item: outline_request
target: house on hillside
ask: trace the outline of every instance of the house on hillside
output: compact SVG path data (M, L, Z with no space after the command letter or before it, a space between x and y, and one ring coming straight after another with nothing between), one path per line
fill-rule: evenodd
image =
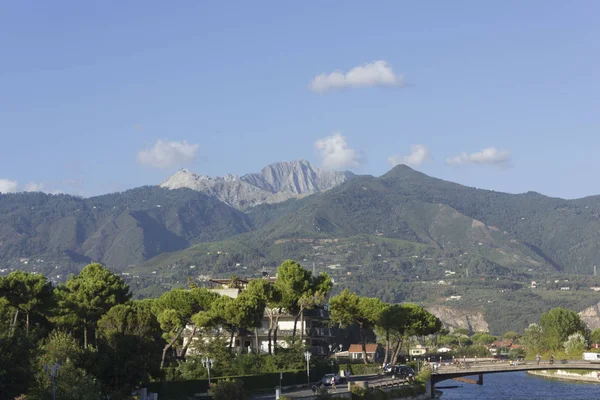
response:
M329 324L330 320L328 306L326 306L305 311L302 321L298 320L296 326L296 338L302 338L303 342L309 346L312 355L328 355L329 347L333 337ZM269 316L269 311L267 308L261 322L261 326L254 330L242 332L239 336L235 337L233 347L237 348L239 352L248 352L255 351L257 347L262 353L268 353L269 342L268 337L270 321ZM232 279L208 279L207 289L220 295L235 298L246 288L252 279L236 278ZM286 339L292 337L294 326L295 316L282 310L277 325L277 345L282 348L287 346ZM199 338L190 338L194 326L187 326L184 342L185 343ZM271 277L266 274L261 278L254 279L266 279L272 284L276 282L276 277ZM211 335L226 335L223 329L217 329ZM274 337L272 331L272 347ZM193 349L188 354L194 354Z
M371 361L377 361L384 356L384 350L377 344L366 344L366 349L367 359ZM348 357L352 359L363 359L362 344L350 344L348 351Z

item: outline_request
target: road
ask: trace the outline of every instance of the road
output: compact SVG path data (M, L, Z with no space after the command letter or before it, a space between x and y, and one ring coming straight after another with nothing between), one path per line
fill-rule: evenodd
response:
M300 398L313 396L313 391L305 386L301 389L294 389L284 390L281 394L291 398ZM359 381L365 381L376 382L376 381L390 378L383 375L369 375L365 376L352 376L350 380L354 382ZM328 393L335 394L348 393L348 386L346 381L337 385L337 389L334 390L331 386L326 386ZM257 395L252 396L252 400L271 400L275 399L275 389L271 394Z

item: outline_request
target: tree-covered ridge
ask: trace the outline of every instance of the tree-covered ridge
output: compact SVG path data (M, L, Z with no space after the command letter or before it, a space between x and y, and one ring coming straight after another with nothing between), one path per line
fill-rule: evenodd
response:
M194 243L223 239L251 229L251 223L244 214L210 197L191 190L171 190L154 187L143 187L123 192L85 199L64 195L52 195L37 193L0 194L0 261L6 263L24 257L46 258L50 261L66 264L88 262L92 260L104 262L115 267L139 263L162 252L182 249Z

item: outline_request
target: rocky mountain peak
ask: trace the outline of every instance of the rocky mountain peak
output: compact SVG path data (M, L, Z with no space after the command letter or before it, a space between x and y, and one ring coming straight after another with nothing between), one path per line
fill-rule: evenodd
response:
M189 188L193 189L198 186L204 186L206 182L214 180L212 177L205 175L200 175L183 168L167 179L158 186L167 187L172 189L181 188Z
M159 186L172 189L187 188L203 192L214 196L225 202L238 208L246 208L263 203L274 203L284 201L290 198L304 196L329 189L342 183L354 175L349 172L342 172L319 169L306 160L301 159L293 161L273 163L265 167L258 173L251 173L240 177L229 173L223 177L212 177L197 174L186 169L182 169L169 178L162 182Z

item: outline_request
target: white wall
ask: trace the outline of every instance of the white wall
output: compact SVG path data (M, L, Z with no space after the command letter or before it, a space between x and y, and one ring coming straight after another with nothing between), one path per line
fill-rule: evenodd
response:
M260 349L262 353L268 353L268 341L266 340L260 342ZM277 341L278 347L284 348L287 348L288 346L287 342L279 340ZM272 347L274 343L275 342L272 342Z
M294 320L279 320L278 325L279 329L282 330L293 330L294 324ZM301 326L300 321L298 321L297 326L297 331L299 332ZM303 321L303 324L306 332L307 321Z

